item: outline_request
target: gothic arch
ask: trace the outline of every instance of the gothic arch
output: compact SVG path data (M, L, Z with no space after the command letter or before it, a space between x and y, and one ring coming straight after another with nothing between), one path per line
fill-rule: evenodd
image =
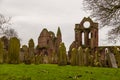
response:
M92 33L90 31L88 34L88 39L91 39L92 37Z
M82 32L82 45L85 45L85 34L86 33Z
M94 48L98 46L98 23L92 21L89 17L87 19L86 17L79 23L81 24L75 24L75 40L78 44L77 43L77 47L80 46L84 45L85 47L89 47ZM84 24L86 23L87 21L90 25L86 28Z

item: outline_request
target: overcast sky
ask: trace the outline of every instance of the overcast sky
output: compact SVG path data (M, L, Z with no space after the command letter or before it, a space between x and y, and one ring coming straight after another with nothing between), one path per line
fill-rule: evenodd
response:
M82 17L87 17L90 15L83 10L83 4L82 6L83 1L81 0L0 0L0 13L5 14L3 15L12 17L11 24L12 22L12 27L17 31L20 38L22 39L21 44L28 44L29 39L32 38L34 39L36 46L37 44L37 40L39 36L41 31L43 28L47 28L50 31L54 31L56 34L58 26L61 28L63 43L64 41L68 49L68 47L74 40L74 26L76 23L80 23L80 21L84 18ZM106 33L105 29L101 29L103 30L99 31L99 44L102 45L106 45L106 42L103 41Z

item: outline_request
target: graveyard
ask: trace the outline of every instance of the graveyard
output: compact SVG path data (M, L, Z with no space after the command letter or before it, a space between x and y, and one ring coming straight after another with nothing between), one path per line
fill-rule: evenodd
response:
M39 36L38 39L38 43L36 47L32 38L28 42L28 46L23 44L21 48L20 45L20 41L17 37L13 37L9 39L8 38L4 36L0 38L0 80L40 80L38 79L45 80L120 80L120 76L119 78L120 72L120 46L100 46L98 45L99 41L98 23L93 21L90 17L86 18L85 16L80 23L75 25L74 32L75 30L75 38L71 45L70 45L68 53L67 53L65 44L62 40L62 34L59 26L56 35L54 32L50 31L45 28L41 31ZM87 28L84 24L88 21L89 25Z
M0 0L0 80L120 80L120 0Z

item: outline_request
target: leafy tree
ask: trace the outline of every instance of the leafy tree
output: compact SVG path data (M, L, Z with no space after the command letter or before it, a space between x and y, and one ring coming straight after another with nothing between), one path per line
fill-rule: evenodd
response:
M8 49L9 41L7 37L6 36L2 36L1 39L1 40L3 43L4 49L3 62L6 63L7 63L8 53Z
M18 39L15 37L14 37L10 39L8 53L8 57L9 61L8 59L9 63L19 63L19 57L20 47L20 43L19 39Z
M118 67L120 67L120 51L118 47L114 47L113 50L113 52L115 56Z
M58 65L63 66L61 65L66 65L67 63L67 57L66 52L66 48L64 44L65 43L60 43L59 49L58 60Z
M60 52L59 51L59 46L62 41L62 36L61 32L60 27L58 27L57 34L56 33L57 38L56 42L57 40L56 44L57 50L56 48L56 53Z
M27 45L23 45L22 48L22 49L24 56L24 60L23 60L25 64L30 64L31 63L29 59L28 49Z
M78 63L80 66L84 66L84 55L82 47L79 47L78 50L78 55L79 59L78 57Z
M85 51L84 55L85 53L85 65L88 66L89 66L90 58L90 49L88 48L86 48Z
M43 63L43 58L44 56L39 54L37 55L35 55L35 64L39 64Z
M99 27L110 26L112 28L109 32L108 37L109 40L115 40L120 38L119 33L120 35L120 0L84 0L84 5L86 10L90 11L91 15L91 17L92 17L99 21L101 26Z
M101 63L99 61L100 53L99 55L98 51L95 51L95 57L94 62L94 66L101 66Z
M60 27L58 27L57 34L57 36L61 36L61 32Z
M77 65L77 62L79 62L79 58L77 58L77 49L75 48L73 48L71 53L71 64L73 66ZM80 57L78 56L78 57ZM78 60L78 61L77 61Z
M4 50L4 46L2 40L0 38L0 63L4 63L3 62Z
M28 44L29 46L29 55L31 62L34 62L34 46L35 48L33 39L30 39Z
M28 44L29 46L29 48L34 48L34 43L33 39L30 39Z
M33 56L34 54L34 49L35 45L33 39L30 39L28 44L29 46L29 52L30 56Z

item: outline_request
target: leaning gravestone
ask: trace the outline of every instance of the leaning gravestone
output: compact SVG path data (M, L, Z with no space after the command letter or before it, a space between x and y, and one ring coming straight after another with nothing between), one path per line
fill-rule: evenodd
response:
M109 53L108 55L111 66L111 67L116 68L118 68L115 57L113 53Z

